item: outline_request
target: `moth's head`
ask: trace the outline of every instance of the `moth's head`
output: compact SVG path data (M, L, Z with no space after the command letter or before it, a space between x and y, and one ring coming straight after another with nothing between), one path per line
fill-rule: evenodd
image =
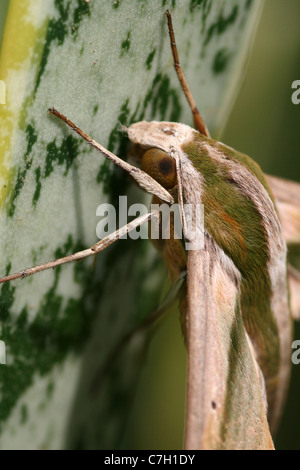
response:
M191 138L193 132L196 132L188 126L179 123L161 122L148 122L142 121L132 125L126 130L132 145L129 152L129 158L132 163L140 168L148 174L166 189L170 190L177 185L176 154L180 153L181 145Z

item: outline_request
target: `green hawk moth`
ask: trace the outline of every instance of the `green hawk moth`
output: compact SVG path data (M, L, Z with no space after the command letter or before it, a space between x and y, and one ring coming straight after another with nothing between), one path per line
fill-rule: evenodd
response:
M204 227L204 246L200 249L185 250L182 242L175 238L153 241L167 263L171 279L174 283L181 274L186 272L186 281L179 293L183 328L186 338L188 353L187 407L185 448L190 449L273 448L272 434L276 429L285 398L289 375L292 328L289 297L289 285L291 292L291 305L294 311L299 310L299 301L294 293L299 291L299 277L295 270L286 268L287 242L299 242L299 186L293 183L265 176L257 164L248 157L211 138L195 104L180 67L170 15L167 11L168 23L175 68L194 117L194 129L183 124L164 122L139 122L126 129L138 166L123 161L101 146L53 107L50 112L64 121L91 145L130 174L144 190L154 195L154 201L179 202L185 241L193 240L193 220L190 227L184 219L184 205L203 204L205 212ZM154 211L137 219L84 251L2 278L3 282L30 275L55 266L96 254L126 233L147 221L160 218Z

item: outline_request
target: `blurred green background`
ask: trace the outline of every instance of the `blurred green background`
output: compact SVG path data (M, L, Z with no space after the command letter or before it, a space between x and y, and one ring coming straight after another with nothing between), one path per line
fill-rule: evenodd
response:
M261 165L265 172L300 181L300 106L293 105L291 101L291 85L293 81L300 78L300 0L265 0L265 5L244 79L221 138L223 142L251 156ZM181 448L182 444L184 412L185 376L186 355L179 323L178 313L175 309L164 322L151 344L146 365L138 391L134 411L127 426L125 442L129 440L133 449L170 449ZM293 367L291 384L285 412L276 441L276 449L300 449L300 438L298 427L300 416L300 365ZM0 0L0 42L3 23L8 0ZM295 326L295 338L300 339L300 325Z
M223 142L249 155L259 163L265 172L283 177L300 181L300 106L293 105L291 101L291 83L300 77L300 0L265 0L265 4L244 78L226 125L220 137ZM169 449L178 448L182 445L186 355L181 334L178 313L173 311L161 327L150 348L147 364L143 374L133 415L127 429L130 439L135 438L136 448L151 449ZM277 449L300 449L300 434L298 426L300 418L300 365L293 366L291 384L284 416L275 443ZM300 339L300 324L295 324L295 338ZM201 111L201 103L197 104Z

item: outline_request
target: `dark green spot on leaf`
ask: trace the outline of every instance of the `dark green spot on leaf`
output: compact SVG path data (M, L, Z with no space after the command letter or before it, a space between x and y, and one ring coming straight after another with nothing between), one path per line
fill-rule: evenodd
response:
M162 7L166 7L168 3L171 3L171 6L174 8L176 5L176 0L162 0Z
M45 164L44 177L50 176L54 169L54 164L61 166L65 165L65 175L67 175L69 170L77 156L79 152L79 140L71 135L68 135L62 142L60 146L57 146L56 141L51 142L47 145L46 166Z
M30 157L32 149L37 140L37 135L34 128L32 124L29 124L25 131L26 135L27 145L26 151L24 155L25 168L18 168L15 184L10 201L9 200L8 206L7 213L9 217L12 217L14 214L16 206L16 201L24 185L27 172L30 168L32 164L32 157Z
M217 19L208 29L206 37L204 43L206 45L209 43L213 36L218 35L220 35L225 32L228 27L232 24L234 23L238 16L238 9L239 9L237 5L235 5L232 9L232 11L227 15L229 16L225 16L223 11L221 12L220 13Z
M129 31L126 38L121 44L121 50L120 57L123 57L124 55L124 54L128 53L128 52L130 48L131 42L130 43L131 32Z
M114 0L113 3L113 8L116 9L120 6L121 2L121 0Z
M214 59L212 67L214 73L216 74L220 73L224 71L227 65L229 60L229 56L226 49L220 49L222 50L218 51Z
M150 70L152 65L153 60L156 52L156 49L154 49L154 50L150 52L146 60L146 66L147 70Z
M40 196L41 188L41 167L39 167L35 170L36 182L36 187L35 192L33 198L33 205L35 206Z

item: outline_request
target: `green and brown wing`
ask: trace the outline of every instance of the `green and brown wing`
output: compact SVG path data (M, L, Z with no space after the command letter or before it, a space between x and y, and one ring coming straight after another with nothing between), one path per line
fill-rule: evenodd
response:
M246 333L240 309L239 278L229 259L224 259L222 252L211 238L206 237L204 250L188 251L187 290L188 295L187 310L188 336L188 377L185 445L187 449L274 449L266 416L266 404L264 383L260 369L255 359L253 349Z

